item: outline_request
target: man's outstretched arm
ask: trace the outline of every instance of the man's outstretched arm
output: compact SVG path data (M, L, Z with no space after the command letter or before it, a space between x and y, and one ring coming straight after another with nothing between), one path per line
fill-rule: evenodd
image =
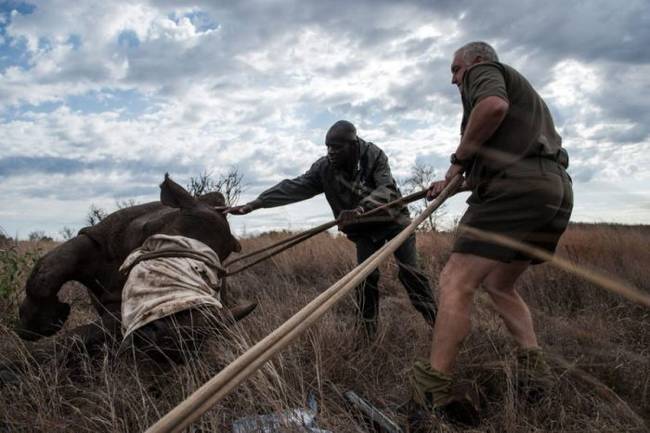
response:
M222 212L237 215L244 215L260 208L270 208L289 204L305 200L323 192L323 190L318 172L318 160L306 173L293 179L286 179L282 181L263 192L254 200L243 205L227 208Z

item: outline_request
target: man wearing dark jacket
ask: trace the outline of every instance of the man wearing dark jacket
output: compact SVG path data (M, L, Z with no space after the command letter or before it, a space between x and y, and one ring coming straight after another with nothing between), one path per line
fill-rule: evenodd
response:
M401 197L400 192L391 174L387 157L379 147L358 137L354 125L347 121L342 120L335 123L326 134L327 155L317 160L305 174L293 179L286 179L263 192L254 200L246 204L230 208L226 212L237 215L247 214L256 209L275 207L305 200L323 192L335 216L339 217L339 227L356 246L358 263L361 263L410 223L408 208L403 206L357 221L359 217L365 212ZM399 267L398 278L405 288L413 305L430 325L434 324L436 311L431 289L426 276L418 270L414 234L394 252ZM376 331L379 295L377 286L380 274L376 269L357 289L357 299L359 310L359 318L368 336L373 337Z

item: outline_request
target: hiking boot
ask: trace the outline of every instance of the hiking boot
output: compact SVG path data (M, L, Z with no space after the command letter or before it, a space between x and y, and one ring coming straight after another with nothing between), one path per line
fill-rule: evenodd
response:
M413 392L412 400L420 409L424 409L430 414L435 414L455 424L470 426L478 426L480 421L479 414L475 403L468 392L461 391L454 386L452 377L434 369L425 361L415 361L410 379ZM421 418L421 414L416 414L417 418Z
M524 395L529 403L538 403L546 396L555 384L555 378L550 367L546 361L544 353L540 347L534 348L519 348L516 353L518 368L517 383L518 391Z

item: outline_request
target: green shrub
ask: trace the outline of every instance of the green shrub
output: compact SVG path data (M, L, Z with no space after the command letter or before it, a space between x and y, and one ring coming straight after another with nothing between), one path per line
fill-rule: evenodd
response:
M4 248L0 250L0 298L6 299L14 296L22 285L26 277L42 253L41 249L31 250L21 252L16 244L12 245L8 245Z

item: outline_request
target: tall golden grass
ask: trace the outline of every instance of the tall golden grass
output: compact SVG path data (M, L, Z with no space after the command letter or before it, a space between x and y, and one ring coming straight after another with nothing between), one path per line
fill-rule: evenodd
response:
M216 334L199 358L161 371L146 364L136 364L128 357L116 358L109 353L70 366L60 362L60 355L39 365L27 362L29 354L11 331L17 307L7 300L0 301L1 350L0 362L17 361L24 366L18 382L0 387L0 432L141 432L254 343L269 333L354 266L354 247L347 239L322 234L231 279L229 286L233 296L258 300L259 309L234 328ZM473 330L462 349L457 374L481 391L483 420L478 432L614 432L645 431L636 418L593 385L575 375L578 370L613 391L636 414L650 424L650 311L546 264L527 270L518 287L530 304L542 345L562 361L554 364L558 385L540 404L530 405L518 398L513 385L517 372L512 352L515 347L484 294L477 294ZM230 431L232 422L241 417L304 406L309 391L317 393L320 409L318 425L333 432L371 431L344 403L343 393L350 389L367 398L404 426L407 417L400 405L409 399L407 373L414 359L428 356L431 331L411 306L396 277L395 265L391 260L382 266L380 325L378 340L364 347L354 327L353 297L333 309L306 334L209 412L193 428L195 432ZM650 228L608 225L572 225L563 238L557 253L577 263L620 278L650 293ZM418 239L419 260L436 288L438 275L448 256L452 235L444 233L420 233ZM67 329L94 319L94 314L81 286L68 283L61 296L74 305ZM246 252L288 235L280 233L242 240ZM453 426L431 418L430 431L456 431ZM53 338L36 345L51 345ZM69 349L59 344L57 351Z

